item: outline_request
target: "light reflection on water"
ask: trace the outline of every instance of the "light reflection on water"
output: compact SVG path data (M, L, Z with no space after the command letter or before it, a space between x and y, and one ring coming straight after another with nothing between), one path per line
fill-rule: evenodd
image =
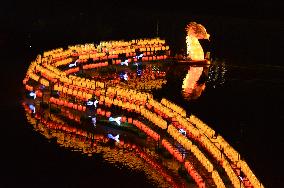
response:
M156 63L148 64L144 62L136 65L131 65L128 67L119 67L114 70L109 69L108 72L103 71L104 77L104 81L110 86L118 86L125 87L142 91L153 92L156 90L168 89L163 93L172 92L178 88L181 92L183 98L188 101L198 99L201 95L206 89L206 87L211 88L215 88L222 87L226 81L227 68L224 61L215 60L209 65L192 65L184 64L168 63L170 64ZM95 80L102 80L101 76L98 76L103 72L86 71L86 75L93 78ZM176 83L175 80L181 80L181 82ZM173 64L174 66L170 65Z
M195 99L199 97L204 89L205 89L205 83L197 84L199 83L197 83L201 76L203 72L203 67L190 67L183 81L182 88L183 89L182 93L185 99Z
M105 120L97 118L97 124L103 123L103 126L92 126L90 122L86 125L82 119L82 116L96 117L96 114L90 110L84 115L67 108L61 108L59 113L50 113L50 110L42 109L39 105L39 100L35 105L35 113L27 113L27 118L34 128L50 140L56 140L56 143L65 148L71 149L73 151L78 151L85 155L92 157L100 155L105 162L112 164L119 168L123 166L135 172L143 172L154 185L158 187L170 187L174 186L178 187L185 186L195 187L193 180L187 181L178 173L181 166L178 162L164 156L157 152L157 144L147 137L146 140L141 139L128 133L105 126ZM194 100L201 96L202 92L205 90L206 84L218 85L224 82L225 68L225 64L207 66L202 66L176 65L175 71L172 71L172 65L159 63L151 64L146 63L127 67L119 67L114 70L100 70L105 72L85 71L84 76L92 77L95 81L97 79L104 80L108 86L119 86L150 92L157 90L162 90L166 87L174 87L181 88L182 97L187 100ZM115 142L107 137L108 132L114 135L120 134L120 143ZM177 86L171 86L172 80L184 80ZM183 75L181 70L187 70L187 74ZM78 126L86 129L79 130ZM32 110L26 108L27 112ZM27 101L27 105L32 104Z
M208 73L208 77L207 84L213 87L214 88L218 87L222 87L222 86L226 81L226 75L227 69L226 65L224 61L216 61L214 62L213 62L212 66L210 66Z
M166 82L167 84L166 75L168 67L164 66L160 63L152 64L144 63L140 63L132 64L127 67L116 67L115 69L107 68L107 72L102 72L103 70L97 72L91 71L86 71L86 75L93 78L95 80L102 80L102 79L106 82L108 86L120 86L142 91L149 91L157 89L161 89ZM103 79L101 76L103 73Z
M148 138L142 142L146 142L141 146L141 139L137 138L137 144L134 139L129 142L131 135L125 135L121 138L119 143L112 140L106 136L109 131L102 126L94 131L87 131L77 127L70 126L59 115L53 114L49 114L49 112L44 110L35 114L30 110L28 105L29 101L27 101L23 104L26 111L26 116L28 121L34 128L48 139L52 141L56 140L56 143L62 147L79 152L90 157L94 157L98 156L102 157L103 161L112 164L118 168L125 167L134 173L143 172L149 180L153 184L157 187L180 187L184 183L178 175L177 171L180 166L177 161L174 161L170 159L165 159L161 161L162 158L155 151L156 144L152 141L154 140ZM118 129L112 132L121 133ZM41 107L37 105L36 108L38 109Z

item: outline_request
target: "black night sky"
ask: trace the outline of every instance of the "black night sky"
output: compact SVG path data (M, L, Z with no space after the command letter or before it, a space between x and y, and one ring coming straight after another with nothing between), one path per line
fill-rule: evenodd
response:
M178 1L116 1L108 2L103 0L75 1L39 1L12 1L0 1L0 17L1 81L1 109L0 113L2 117L1 127L3 127L1 139L3 145L1 154L2 160L6 165L0 167L1 169L0 187L19 187L21 181L32 181L29 173L24 170L29 168L28 161L33 161L33 165L41 165L39 157L47 155L52 150L47 142L42 144L45 149L33 148L33 141L37 142L36 138L26 141L26 137L32 137L30 132L22 127L17 129L17 125L26 120L14 118L14 113L23 113L19 109L20 87L29 63L39 54L46 50L61 47L65 47L70 44L80 44L96 42L107 40L113 40L157 37L157 23L159 27L158 37L165 39L174 53L179 53L186 48L185 43L185 27L188 22L195 21L204 25L211 37L210 44L213 58L230 59L230 63L238 65L255 64L262 64L283 67L284 33L284 3L270 1L260 2L255 0L241 1L212 1L208 2L196 0ZM281 149L278 156L274 162L272 157L267 159L267 163L271 163L270 171L275 173L265 179L270 183L266 187L281 187L280 180L284 178L282 170L283 166ZM47 187L63 181L55 179L49 184L44 177L38 181ZM276 148L283 148L283 137L276 137ZM38 175L34 170L32 174L39 178L40 174L50 175L42 168ZM10 166L19 166L19 173L11 171ZM278 121L279 127L275 132L283 130L283 122ZM59 170L49 177L56 177L64 170ZM273 102L283 102L283 96ZM90 164L90 161L81 161L82 165ZM279 110L278 114L283 114L283 109ZM37 156L31 155L37 150ZM64 187L64 184L58 184L58 187ZM283 115L277 119L284 120ZM89 185L83 183L78 187ZM101 174L107 175L107 170ZM68 167L67 161L63 166ZM85 181L92 181L86 177Z
M276 3L269 1L265 2L251 1L220 1L224 3L193 1L180 2L176 1L170 2L160 1L156 2L148 1L127 2L119 1L112 1L112 3L104 1L89 1L75 2L49 1L45 2L37 1L6 1L1 4L1 48L10 48L16 50L21 54L39 53L39 49L47 49L68 44L117 39L129 39L135 37L151 37L156 36L156 27L159 22L159 36L166 39L178 51L185 47L184 40L185 35L184 28L187 22L192 21L203 23L211 34L212 44L216 54L220 55L237 56L234 51L240 48L246 53L253 58L258 58L266 63L271 63L270 58L277 60L273 54L279 54L283 45L283 23L282 12L283 4Z

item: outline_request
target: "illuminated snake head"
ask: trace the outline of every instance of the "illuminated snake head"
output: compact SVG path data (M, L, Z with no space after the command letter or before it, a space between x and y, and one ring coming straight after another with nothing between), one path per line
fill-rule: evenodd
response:
M207 32L205 28L205 27L200 24L198 24L195 22L190 22L186 27L187 36L193 36L197 38L198 39L208 39L208 41L210 36Z

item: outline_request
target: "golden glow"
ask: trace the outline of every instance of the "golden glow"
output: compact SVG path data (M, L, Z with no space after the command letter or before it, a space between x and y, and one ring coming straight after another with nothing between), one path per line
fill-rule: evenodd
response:
M218 187L224 187L223 181L212 162L214 160L224 169L234 187L243 187L245 186L239 177L236 168L237 164L245 176L254 187L263 187L245 162L246 161L240 160L240 155L219 135L207 125L195 116L188 116L184 109L171 102L166 99L159 101L154 99L153 95L144 91L139 91L139 87L116 84L110 84L100 75L97 80L83 78L72 74L80 71L80 66L70 68L70 63L75 63L75 58L79 64L82 64L83 70L105 66L109 66L108 61L109 60L116 64L123 61L116 56L123 53L128 54L127 58L137 55L134 50L140 49L147 58L147 60L155 60L160 59L152 53L158 50L165 51L169 49L165 44L165 40L158 39L144 39L128 41L118 41L102 42L97 46L90 44L70 46L65 51L61 48L45 52L42 59L39 55L36 60L32 62L23 81L26 90L31 91L36 90L37 96L42 96L42 100L51 104L63 107L67 118L80 122L79 116L70 114L67 110L74 110L82 114L86 109L86 101L92 99L95 95L99 101L100 108L97 109L97 114L101 116L109 116L111 112L101 109L102 106L110 107L115 106L123 110L130 111L137 114L144 121L149 122L149 126L131 117L127 117L128 123L133 124L156 141L160 141L160 135L166 133L169 138L162 137L162 144L179 163L185 166L187 171L193 178L200 188L205 186L203 179L182 154L169 140L174 140L181 144L184 150L191 153L204 168ZM187 35L188 55L193 60L204 60L204 54L202 48L199 43L198 39L210 39L204 27L199 24L194 23L190 23L187 28ZM196 83L203 72L203 67L195 67L190 69L183 84L183 89L190 91L196 87ZM45 94L38 89L41 84L49 89L61 93L58 99ZM59 137L59 142L63 144L71 144L65 142L65 137L55 130L51 136L44 128L40 129L50 137L54 136ZM76 142L76 149L81 148L85 153L89 153L90 148L81 143ZM87 137L89 133L64 127L64 131L69 130L74 131L79 135ZM186 131L186 135L182 135L179 129ZM128 156L120 155L119 160L126 158ZM137 61L137 58L132 58L131 63ZM97 147L96 150L102 151L102 147ZM31 116L28 120L33 123ZM159 83L155 81L152 85ZM32 111L28 109L29 113L33 113ZM152 77L152 72L148 75ZM126 116L122 119L126 120Z
M195 23L197 22L191 22L187 25L186 30L187 34L186 38L187 48L187 54L190 59L195 61L199 61L204 60L204 53L203 49L198 40L199 39L209 39L210 35L206 32L206 29L200 24Z
M85 131L78 128L72 127L65 123L61 119L54 115L50 116L48 120L44 119L37 114L36 113L35 117L28 113L29 109L27 105L23 104L26 111L26 116L29 122L33 125L35 130L39 132L49 139L56 138L58 144L63 147L70 148L74 151L79 151L91 157L93 155L97 154L101 154L104 160L110 163L118 164L132 169L133 170L142 171L146 174L147 178L159 187L180 187L180 183L179 180L175 180L173 174L166 170L164 166L156 161L157 156L147 150L145 151L141 149L137 145L121 140L121 142L113 147L106 144L110 139L102 134L98 134L88 133ZM178 167L177 165L174 171L177 171Z
M183 80L182 89L183 89L182 93L186 99L195 98L200 96L202 91L205 89L205 84L198 85L197 82L202 74L203 70L203 67L190 67L186 76Z

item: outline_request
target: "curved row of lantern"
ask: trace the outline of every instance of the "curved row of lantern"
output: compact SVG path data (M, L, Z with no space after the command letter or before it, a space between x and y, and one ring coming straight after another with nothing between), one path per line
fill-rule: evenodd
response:
M133 57L133 61L137 61L137 57L136 59L135 57L137 53L132 52L132 53L127 50L121 50L117 51L113 51L112 54L113 55L108 55L105 53L88 54L80 55L79 58L78 62L83 63L87 62L89 60L87 59L92 59L93 61L106 60L113 60L113 64L118 64L122 61L120 60L118 55L126 52L125 57L127 58L128 62L131 62ZM144 55L143 53L142 61L146 61L161 60L167 59L168 56L166 55L156 55L153 53L150 55ZM146 54L148 53L143 52Z
M97 68L101 67L108 66L108 62L106 61L107 62L95 63L91 64L83 65L83 69L90 69Z
M156 51L163 50L167 50L170 48L167 46L163 46L162 44L158 45L150 45L146 46L142 44L142 45L139 46L139 48L141 52L150 51Z
M86 106L83 106L79 104L80 105L73 103L69 102L65 100L58 99L53 97L51 97L50 99L49 97L49 102L56 104L60 106L64 106L70 108L81 111L86 111Z
M209 152L211 154L218 160L216 161L221 161L222 166L225 170L229 177L229 178L234 186L237 187L243 186L236 174L230 165L223 165L228 161L220 155L220 150L213 144L209 141L209 139L206 140L206 138L202 133L183 117L179 116L178 118L177 116L177 120L187 132L191 135L205 147ZM191 151L192 151L199 160L208 171L208 172L212 172L213 170L213 165L197 147L193 145L190 150ZM180 135L182 134L176 131L175 131L177 136L174 137L177 137L182 136Z
M72 75L70 75L68 79L68 83L74 85L81 87L85 87L91 89L96 89L97 87L101 88L105 88L105 83L103 82L91 80L84 78L79 77Z
M187 149L188 148L190 149L208 171L208 172L212 172L213 170L213 165L196 146L191 146L191 142L185 141L183 140L187 140L187 138L181 134L178 130L174 128L171 124L168 128L168 132L182 145ZM198 141L200 141L203 146L219 161L225 161L227 160L223 159L220 151L208 138L203 135L199 135L201 136L196 137ZM239 186L241 184L240 183L235 173L231 173L232 171L231 166L222 166L226 169L224 170L229 173L228 175L233 185ZM188 125L190 125L189 121L187 125L182 127L188 130ZM197 131L198 135L200 134ZM196 129L193 127L192 127L192 128Z
M167 141L164 139L162 140L162 144L179 162L183 163L184 161L184 159L181 153L176 149ZM156 140L160 139L159 138L158 134L153 131L145 125L142 123L136 120L133 120L133 124L136 125L136 124L141 125L137 127L141 129L145 132L145 133ZM194 147L185 144L186 142L187 144L189 140L185 137L184 139L184 144L182 144L187 146L184 148L191 148L191 149L199 161L205 161L206 157L204 155L196 146ZM203 181L201 177L197 172L197 171L191 169L187 169L191 175L198 185L200 187L205 187L204 181ZM211 168L213 172L213 165L207 160L208 161L201 163L206 165L204 166L208 168L210 168L207 166L211 164ZM220 182L220 178L215 181L217 182L216 185L222 184L224 182ZM168 129L170 133L173 127L174 129L174 127L170 125L168 128ZM142 108L141 111L146 110ZM148 112L152 113L151 112L147 110ZM177 138L180 140L180 138L176 137ZM171 134L174 138L173 134ZM166 129L166 127L163 128Z
M178 149L176 148L165 139L161 139L163 140L161 142L164 147L168 150L170 154L174 156L180 163L183 163L184 162L184 158L182 153L178 151Z
M62 115L68 118L68 119L73 120L79 123L81 122L81 116L77 114L71 113L71 111L67 108L61 108L61 112L63 112L60 114L64 114ZM75 109L77 108L72 108Z
M66 76L66 74L63 74L65 73L56 67L48 63L43 63L42 65L47 69L50 71L51 71L57 75L60 76ZM36 68L39 66L38 64Z
M157 141L160 139L160 135L158 134L154 131L141 122L137 120L129 120L129 117L128 119L128 123L131 123L138 127L140 129L155 140ZM174 148L169 142L164 139L162 140L162 144L179 162L183 162L184 160L181 153L179 153L177 149L174 149ZM103 116L107 114L100 109L99 109L97 110L98 114L103 115ZM145 110L151 113L151 112L143 108L141 108L141 116L144 110ZM121 117L121 121L124 122L125 122L126 117ZM166 126L162 127L158 125L160 124L155 124L157 125L161 128L164 129L168 128ZM155 121L151 121L154 123L155 123ZM148 119L146 115L145 117ZM107 99L108 97L104 98ZM114 100L116 100L115 98Z
M150 80L146 82L129 82L129 80L127 84L128 88L134 88L138 90L146 90L157 89L162 88L162 85L165 84L166 84L166 80L162 79L158 79L154 80Z
M58 49L54 49L49 51L45 51L43 54L44 57L48 56L62 52L63 52L63 48L56 48Z
M137 120L133 120L132 122L132 118L131 118L130 122L128 117L128 123L132 123L144 132L149 136L153 138L154 140L158 141L160 138L160 136L154 131L141 122ZM205 184L203 179L190 163L189 161L186 161L184 164L188 172L192 177L199 187L205 187ZM174 156L175 159L182 163L184 162L184 158L182 154L173 146L165 139L162 139L161 143L164 148L169 151L170 154ZM212 174L212 178L216 184L217 185L223 185L223 183L217 171L216 173L215 171L214 178ZM198 149L194 148L194 153L200 161L199 157L201 152ZM100 109L96 112L100 111L99 112L98 114L103 115L107 114L101 111L103 110ZM126 117L123 117L121 118L122 122L125 122ZM196 151L197 149L199 152L198 154ZM223 186L219 186L217 187L221 187Z
M211 143L209 139L205 139L208 137L203 136L199 130L192 125L188 120L181 116L176 119L183 125L183 126L186 130L192 133L205 147L218 161L225 161L227 160L223 159L220 151L214 144ZM203 163L208 171L211 172L213 171L213 167L209 160L203 154L196 146L191 149L196 156L200 161L205 161ZM240 181L235 173L232 169L230 165L222 165L227 173L233 185L238 187L243 185ZM155 103L153 99L148 100L153 102L151 104ZM205 126L198 126L203 128L203 131ZM210 133L212 132L208 131L206 132ZM142 114L144 116L147 118L146 116ZM151 113L150 111L147 112ZM143 112L142 109L141 112ZM163 127L166 128L166 127L167 126Z
M168 150L170 154L174 156L179 162L184 163L185 168L189 174L194 180L198 186L200 188L205 188L205 183L201 176L199 174L191 164L189 161L184 162L184 158L182 153L181 153L168 142L167 140L163 139L162 140L162 145Z
M47 76L47 78L53 79L57 79L61 77L66 77L66 74L62 71L59 70L54 67L47 64L44 65L44 66L37 64L39 65L36 65L34 72L36 73L40 73L42 76L43 74Z
M195 169L192 164L188 161L186 161L185 164L185 169L187 170L191 177L193 177L194 181L197 183L200 188L204 188L206 187L204 181L197 171ZM219 188L218 184L217 187Z
M180 133L173 125L169 125L168 128L167 132L176 140L186 149L192 152L200 162L207 170L209 172L212 174L212 178L217 187L225 187L225 186L222 179L220 178L219 174L215 169L214 171L213 166L212 164L203 153L199 150L197 146L193 145L191 141L185 136Z
M67 88L67 93L69 88L71 90L76 90L78 94L79 91L87 93L85 95L89 94L90 95L94 95L98 97L101 95L105 95L105 89L99 88L101 87L97 87L94 89L90 89L86 87L81 86L77 86L81 84L76 85L68 84L64 83L63 85L57 84L54 85L53 90L58 91L58 87L59 87L61 91L63 87ZM97 82L93 83L87 83L87 85L94 87L96 86L94 85L98 85L102 82Z
M183 117L179 115L176 118L177 120L182 126L185 130L191 134L188 135L191 135L205 147L218 161L225 161L227 160L221 158L220 152L217 147L208 140L209 139L205 140L206 137L202 135L202 133ZM204 155L196 146L191 146L191 150L203 165L209 172L213 172L213 166L210 162ZM223 167L228 174L229 177L234 186L243 186L237 176L232 169L231 166L223 165ZM182 134L175 130L176 136L171 135L175 138L177 138L181 136L181 135ZM170 132L173 132L173 127L170 128ZM156 107L159 105L155 105ZM190 145L186 147L190 147Z
M60 78L60 81L66 82L70 83L70 81L66 76L66 74L69 74L80 71L78 67L70 69L65 72L65 74L63 74L58 70L54 71L55 68L49 65L44 65L47 66L53 70L51 71L46 69L38 65L36 67L36 73L37 71L41 72L41 74L49 80L55 83L56 79ZM28 73L30 72L30 75L26 74L36 81L40 80L39 79L39 76L30 71L29 70L33 68L30 66ZM43 78L39 82L46 86L49 86L49 82ZM92 65L86 65L90 67L87 68L94 66ZM39 64L39 62L35 62L38 64ZM51 72L53 71L56 72L56 73ZM70 60L71 59L67 60L70 61ZM103 85L102 87L104 87Z
M149 61L162 60L167 59L167 56L166 55L162 55L158 56L153 55L151 56L144 56L142 57L142 61Z
M91 51L96 50L96 48L95 44L91 43L86 43L88 44L80 44L72 45L68 45L68 49L70 49L74 51Z
M77 57L78 55L80 60L86 60L90 58L93 59L97 60L97 58L106 57L106 53L107 51L110 56L112 55L116 55L120 54L125 53L127 57L132 56L133 58L136 49L140 49L140 51L148 51L169 50L169 46L165 46L165 42L164 40L156 39L150 39L141 41L134 40L126 42L122 41L105 42L101 42L96 48L93 44L78 45L72 46L68 46L68 50L72 50L77 52L76 55ZM60 54L57 56L60 56L63 51L56 51L53 53L51 53L47 55L51 55ZM107 57L111 59L115 57Z
M44 78L42 78L37 75L33 73L30 73L29 75L29 79L30 78L35 81L40 83L41 84L45 86L49 86L49 81Z
M181 134L180 133L171 123L168 127L167 132L176 140L182 145L185 149L190 151L192 144L192 142L185 136Z
M245 161L241 160L239 160L237 164L241 169L241 170L245 175L248 179L250 183L251 183L253 187L259 187L263 188L263 185L261 183L254 174L250 168Z
M98 115L105 116L109 118L111 116L111 112L109 111L104 110L100 108L97 108L97 111L96 111Z
M204 123L199 119L195 116L194 115L190 115L189 120L192 123L201 131L208 137L210 138L214 137L215 133L215 131L207 125Z
M164 98L162 98L161 103L162 104L167 107L178 113L182 116L185 117L186 115L186 111L184 109L168 100Z
M160 38L156 38L154 39L140 39L133 41L132 39L132 43L135 42L139 45L145 45L150 44L148 45L153 44L165 44L165 40L159 39Z
M107 94L109 93L113 93L111 94L121 97L126 97L128 99L132 99L146 102L148 99L153 98L153 95L149 93L144 92L140 92L136 90L132 89L117 87L108 87L107 90Z
M226 187L223 182L223 181L220 176L218 172L219 171L213 170L212 173L212 178L214 182L218 188L226 188Z
M166 73L161 71L161 72L152 71L152 68L150 68L146 66L146 70L143 70L141 76L137 77L136 73L128 73L127 76L128 76L127 83L121 82L121 80L120 76L116 74L112 75L108 75L108 79L104 83L109 87L113 86L118 87L118 85L125 88L126 87L129 89L134 89L139 91L143 91L148 90L161 88L164 83L165 85L167 81L163 78L161 77L165 77Z
M152 122L156 125L162 129L167 129L167 122L164 120L159 116L158 116L154 113L144 108L142 108L141 111L141 115L142 115L147 119Z
M31 63L27 73L28 77L36 81L38 81L45 86L49 86L48 80L41 78L33 72L41 72L44 77L54 82L54 78L59 78L61 82L72 84L74 80L70 79L70 77L66 77L61 71L50 65L44 64L45 68L38 65L40 63L38 59L36 61ZM197 129L185 118L181 116L176 117L178 123L180 123L188 131L194 136L198 138L203 134L207 135L209 138L213 139L214 130L210 129L204 124L195 121ZM154 120L156 125L161 123L160 128L165 129L166 125L167 125L165 121L157 116L153 113L149 111L144 111L144 115L150 120ZM236 155L236 151L229 146L226 146L224 152L232 161L238 161ZM252 172L248 170L247 171L245 167L241 170L245 170L247 175L251 180L249 181L256 182L253 184L258 184L259 181L256 179ZM92 88L94 84L89 84L85 81L79 82L81 87L85 87ZM134 98L126 92L125 97L129 99ZM29 91L33 90L32 86L26 85L26 87ZM222 146L222 143L224 146L226 142L218 142L216 145L218 144ZM134 109L136 105L132 105L130 108ZM208 142L204 145L210 148ZM69 89L69 94L74 95L72 90L72 94ZM89 97L85 99L90 99L90 94L88 94ZM140 95L138 92L138 95L133 95L139 97ZM64 92L68 94L68 88L66 92ZM144 101L148 101L148 97ZM193 118L191 121L197 120ZM25 84L28 79L25 79ZM60 53L60 49L59 51L55 53ZM126 109L130 107L125 106ZM230 169L226 171L231 172ZM79 93L78 96L82 96ZM83 96L78 98L84 98ZM164 103L167 104L169 103Z
M79 67L74 67L76 68L71 68L63 72L67 73L65 74L67 75L79 72L80 68L79 70Z
M213 170L213 165L201 151L194 145L192 143L188 138L180 133L173 125L169 125L167 132L176 140L187 150L191 151L201 163L207 170L207 171L211 173Z
M122 100L114 99L108 97L100 96L100 101L98 102L105 102L105 105L111 107L111 105L113 105L121 107L123 109L127 109L129 111L134 111L138 113L140 113L143 108L144 107L133 103L127 102L123 102Z
M172 118L177 115L175 114L177 113L175 113L170 109L164 106L160 103L157 101L153 99L149 99L148 102L149 105L160 111L166 115L167 116L171 118Z
M194 130L196 131L196 135L192 134L188 134L191 135L205 147L213 157L219 161L222 167L223 167L234 187L241 187L244 185L233 170L231 166L223 156L224 155L220 154L220 150L213 144L210 141L209 143L209 139L206 139L207 137L203 135L202 134L199 130L195 128L189 122L186 124L182 124L185 129L188 130L189 127L194 128L190 130ZM194 145L191 149L192 152L198 154L196 155L197 159L199 156L200 161L203 161L206 163L204 164L209 164L205 162L206 160L206 159L203 153L195 146ZM208 165L206 169L211 172L213 171L213 167L212 169L210 164L209 166Z
M187 133L188 131L188 135L189 135L195 139L198 139L201 133L200 132L198 129L199 128L197 128L189 122L188 122L186 118L181 116L181 115L178 114L175 118L176 122L185 130L186 130Z
M104 41L100 42L100 44L96 47L100 49L107 48L112 48L110 49L116 48L129 47L133 47L140 46L138 47L145 46L158 46L165 45L165 40L162 40L158 38L153 38L155 39L139 39L128 41Z
M226 159L224 159L221 164L228 176L234 187L237 187L235 188L239 187L243 188L244 186L243 182L241 182L241 181L236 175L236 174L229 163Z
M205 135L201 135L200 138L200 140L203 145L211 154L211 156L212 154L214 158L218 160L216 161L222 162L224 159L224 155L222 155L222 152L213 144L215 143L210 142L212 141L208 139Z
M59 61L56 61L53 65L56 67L69 64L73 62L73 59L69 57L69 58L64 59Z
M155 140L155 141L159 141L160 139L160 135L151 129L143 123L137 120L133 120L133 125L134 125L144 132L149 136Z
M148 110L143 107L144 106L133 104L135 103L124 102L120 101L122 100L112 99L108 97L105 97L101 96L100 101L103 101L107 104L105 105L113 104L126 109L132 110L138 113L139 113L147 119L152 122L156 125L162 129L166 129L167 127L167 122L160 117Z
M230 179L234 186L243 186L243 185L238 178L235 173L232 169L230 165L222 165L226 172L227 172ZM211 163L208 163L209 162L201 151L196 147L196 146L191 149L192 150L194 154L195 153L197 158L201 161L208 161L208 162L204 162L205 166L207 170L212 172L213 171L213 167ZM194 128L194 126L188 122L185 118L180 116L180 118L176 118L181 120L179 121L183 124L185 123L186 126L184 126L186 130L190 130L189 127L196 132L195 135L198 139L199 138L201 134L198 129ZM200 140L202 144L208 149L210 153L212 152L213 157L220 156L220 154L212 144L209 145L208 142L202 142L203 141L205 140L204 137L200 137L204 139L202 139ZM153 120L151 119L149 119L146 115L142 114L143 111L147 109L142 109L144 110L141 110L141 114L151 121ZM166 129L166 125L165 124L164 129ZM150 113L153 113L149 111L147 111ZM222 163L225 164L227 163ZM207 165L209 164L209 166ZM211 149L212 148L214 149Z
M101 82L83 82L79 80L74 80L70 82L76 83L75 84L75 86L67 84L64 84L64 86L57 84L55 84L53 88L55 92L56 91L59 91L63 93L64 94L66 94L74 96L77 98L82 100L85 101L91 98L92 98L93 94L97 95L95 96L100 96L103 92L104 94L104 90L99 88L100 87L96 87L96 85L99 86L103 87L105 85ZM95 90L91 90L87 88L86 87L86 86L95 88L93 89ZM104 85L101 85L102 84Z
M154 161L153 160L153 159L149 157L144 153L146 152L137 152L141 155L139 156L144 159L147 163L152 165L155 169L157 169L160 173L168 182L172 184L174 188L184 187L183 185L181 186L176 184L171 176L170 176L164 171L160 165Z
M212 144L212 140L216 147L220 146L218 147L219 151L221 150L219 149L223 150L224 154L233 162L238 165L241 170L246 176L254 187L263 187L263 186L256 177L247 165L242 166L238 164L246 164L244 161L240 160L240 154L224 140L222 136L218 135L217 138L212 138L214 134L213 135L213 130L210 128L200 120L196 117L192 115L191 117L190 115L190 120L195 123L197 127L204 131L204 135L205 134L210 138L211 142L210 142L208 138L204 137L201 138L206 138L207 142L203 141L205 144L209 144L212 145ZM215 150L219 157L215 156L219 161L223 161L224 159L222 156L222 154L215 149ZM215 147L211 146L211 149ZM207 130L212 130L212 131L207 132L209 131ZM213 151L210 153L214 153Z
M229 175L230 179L234 179L232 178L230 177L233 176L234 176L236 180L235 174L233 173L231 173L232 171L233 172L230 166L225 165L225 171L227 172L231 172L229 173L232 175ZM237 180L237 184L235 181L235 183L233 182L234 185L238 186L239 185ZM200 155L201 151L200 153L199 151L199 157ZM195 153L197 153L196 151ZM198 150L197 149L197 151L198 151Z
M59 85L58 87L58 85L54 85L54 90L57 91L62 92L62 93L70 95L82 100L86 100L86 101L92 98L92 94L87 93L82 91L73 89L63 86Z
M67 77L66 78L66 73L65 75L58 75L57 70L57 75L50 75L50 72L44 73L43 72L45 71L42 71L42 74L46 76L45 77L49 78L48 80L50 80L54 82L55 82L55 78L56 79L60 76L60 81L66 82L70 83L70 79L69 81ZM42 59L46 57L44 56L51 56L53 54L63 53L64 52L61 48L60 50L56 49L57 50L48 51L50 52L45 53L43 58ZM70 69L65 72L68 74L70 74L78 71L80 69L76 68L72 68L74 69ZM40 80L43 85L48 86L49 86L49 85L48 81L44 79ZM68 59L68 62L70 62L70 59ZM40 61L37 61L37 63L40 63ZM86 45L84 47L86 50ZM49 66L51 65L47 65L45 66ZM38 80L37 78L34 80ZM65 53L64 55L66 55ZM40 69L39 67L38 69Z
M76 141L74 140L81 141L83 145L87 143L96 146L98 141L99 142L103 142L104 143L109 140L109 139L100 134L91 135L86 132L87 131L80 130L74 127L71 127L66 124L59 124L55 122L46 121L40 118L40 116L36 115L37 120L39 121L50 130L47 132L49 132L50 134L52 130L60 130L71 133L75 133L75 135L80 135L80 136L93 139L96 142L87 142L87 140L84 140L80 139L76 136L72 139L72 134L68 134L68 137L62 138L58 134L58 132L53 132L52 135L58 137L58 142L65 146L66 147L70 147L70 143L71 140ZM128 146L123 148L130 148L130 150L134 149L134 152L137 154L148 163L155 168L153 169L157 170L173 187L177 188L181 186L177 184L172 177L168 175L166 171L161 167L161 165L156 162L152 159L144 152L135 145L134 144L126 143L122 140L120 140L119 145L120 146ZM37 124L37 127L37 128L41 125L36 123L36 121L30 119L35 119L30 116L26 116L29 120L35 122L32 124ZM66 143L61 143L65 141L69 142L66 146ZM42 130L44 129L40 129L46 133L47 131ZM25 106L25 110L29 108ZM76 144L77 146L81 145L82 146L81 144ZM71 139L69 140L65 140L69 138ZM75 145L71 145L73 148L74 146Z

